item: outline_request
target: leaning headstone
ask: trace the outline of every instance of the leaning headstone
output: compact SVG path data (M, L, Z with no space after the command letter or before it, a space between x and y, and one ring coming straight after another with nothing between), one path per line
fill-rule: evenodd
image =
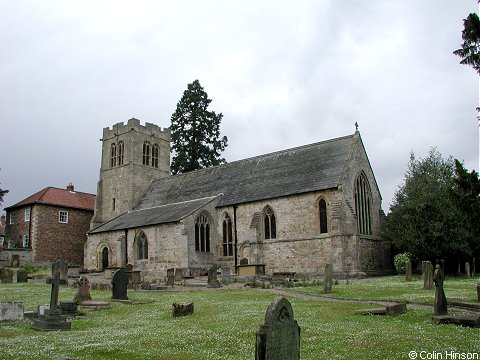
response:
M50 304L50 308L46 310L44 315L39 315L37 320L35 319L31 327L32 329L44 331L59 330L71 330L71 323L67 321L67 317L61 314L61 310L58 304L58 299L60 280L60 273L55 270L53 278L47 279L47 283L53 284L52 285Z
M112 287L112 299L121 300L128 300L127 291L128 281L128 277L124 269L121 268L115 272L111 281Z
M172 312L173 317L178 317L183 316L192 315L194 311L194 302L187 304L181 304L173 303Z
M422 262L422 264L423 269L424 267L423 278L424 282L423 289L432 289L433 287L433 266L430 261L426 261Z
M79 287L78 288L77 292L74 297L74 301L77 302L81 302L87 300L91 300L90 288L90 284L88 278L85 276L81 276L78 282Z
M14 267L19 267L20 265L20 256L18 255L12 255L12 261L11 259L12 263L11 266Z
M323 293L325 294L329 294L332 292L333 280L333 275L332 273L333 267L331 263L325 265L325 270L323 286Z
M26 270L24 269L18 269L17 272L16 277L17 275L17 283L24 283L28 282L28 274Z
M58 261L52 264L52 277L53 277L55 272L58 271L60 275L60 284L67 284L68 278L68 265L66 262L62 261Z
M435 271L433 278L436 288L434 304L434 315L447 315L447 300L444 291L443 285L445 277L444 272L443 260L441 260L440 263L437 263Z
M217 267L218 266L214 265L208 270L208 287L212 287L214 288L221 287L221 285L219 281L218 280L217 271Z
M405 276L405 280L408 281L412 281L412 264L410 260L407 260L405 263L405 272L406 270Z
M480 283L478 283L477 286L477 294L478 302L480 302Z
M24 317L24 307L22 302L0 302L0 321L22 320Z
M168 286L172 286L173 288L175 281L175 269L173 268L169 268L171 269L167 269L167 278L166 285Z
M0 268L0 281L3 283L13 283L13 272L11 269L5 268Z
M465 265L465 270L466 278L469 279L471 278L470 266L469 262L466 262Z
M265 316L265 323L260 326L260 330L256 334L256 339L255 360L282 360L286 359L293 360L299 360L300 356L300 328L297 322L294 318L293 310L289 301L282 297L277 297L267 308Z

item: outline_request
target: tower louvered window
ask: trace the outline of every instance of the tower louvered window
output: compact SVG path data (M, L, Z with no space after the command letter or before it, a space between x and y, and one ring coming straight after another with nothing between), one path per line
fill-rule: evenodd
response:
M113 143L112 145L111 143L110 160L110 165L111 167L115 167L116 166L117 154L117 148L115 143Z
M159 166L159 147L157 144L153 144L152 149L152 167L158 168Z
M151 154L150 153L151 150L151 146L149 142L145 142L143 145L143 165L150 166L150 158Z
M122 141L121 140L118 144L118 164L119 166L124 164L124 142Z

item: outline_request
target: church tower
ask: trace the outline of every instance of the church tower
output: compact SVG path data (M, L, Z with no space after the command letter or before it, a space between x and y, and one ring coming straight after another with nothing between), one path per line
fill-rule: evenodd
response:
M122 122L113 125L112 129L107 127L103 129L101 166L100 171L100 177L98 182L94 216L91 223L92 229L132 209L146 190L152 180L165 177L170 175L170 132L169 128L160 129L156 124L146 123L142 126L139 120L131 118L126 125Z

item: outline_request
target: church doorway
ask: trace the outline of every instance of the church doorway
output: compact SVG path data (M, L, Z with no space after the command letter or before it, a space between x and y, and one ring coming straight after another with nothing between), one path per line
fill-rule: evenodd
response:
M108 268L109 264L109 252L107 247L104 247L101 253L101 262L102 270Z

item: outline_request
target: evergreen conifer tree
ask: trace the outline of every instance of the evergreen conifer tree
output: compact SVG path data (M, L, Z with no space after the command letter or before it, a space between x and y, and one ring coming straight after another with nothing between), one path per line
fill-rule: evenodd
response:
M178 102L176 110L171 117L171 127L170 125L172 145L171 149L174 154L171 165L172 174L178 174L221 164L227 162L220 155L227 145L227 136L220 137L220 124L223 117L222 113L217 114L213 111L209 111L208 107L211 101L198 80L195 80L187 86L180 101Z

